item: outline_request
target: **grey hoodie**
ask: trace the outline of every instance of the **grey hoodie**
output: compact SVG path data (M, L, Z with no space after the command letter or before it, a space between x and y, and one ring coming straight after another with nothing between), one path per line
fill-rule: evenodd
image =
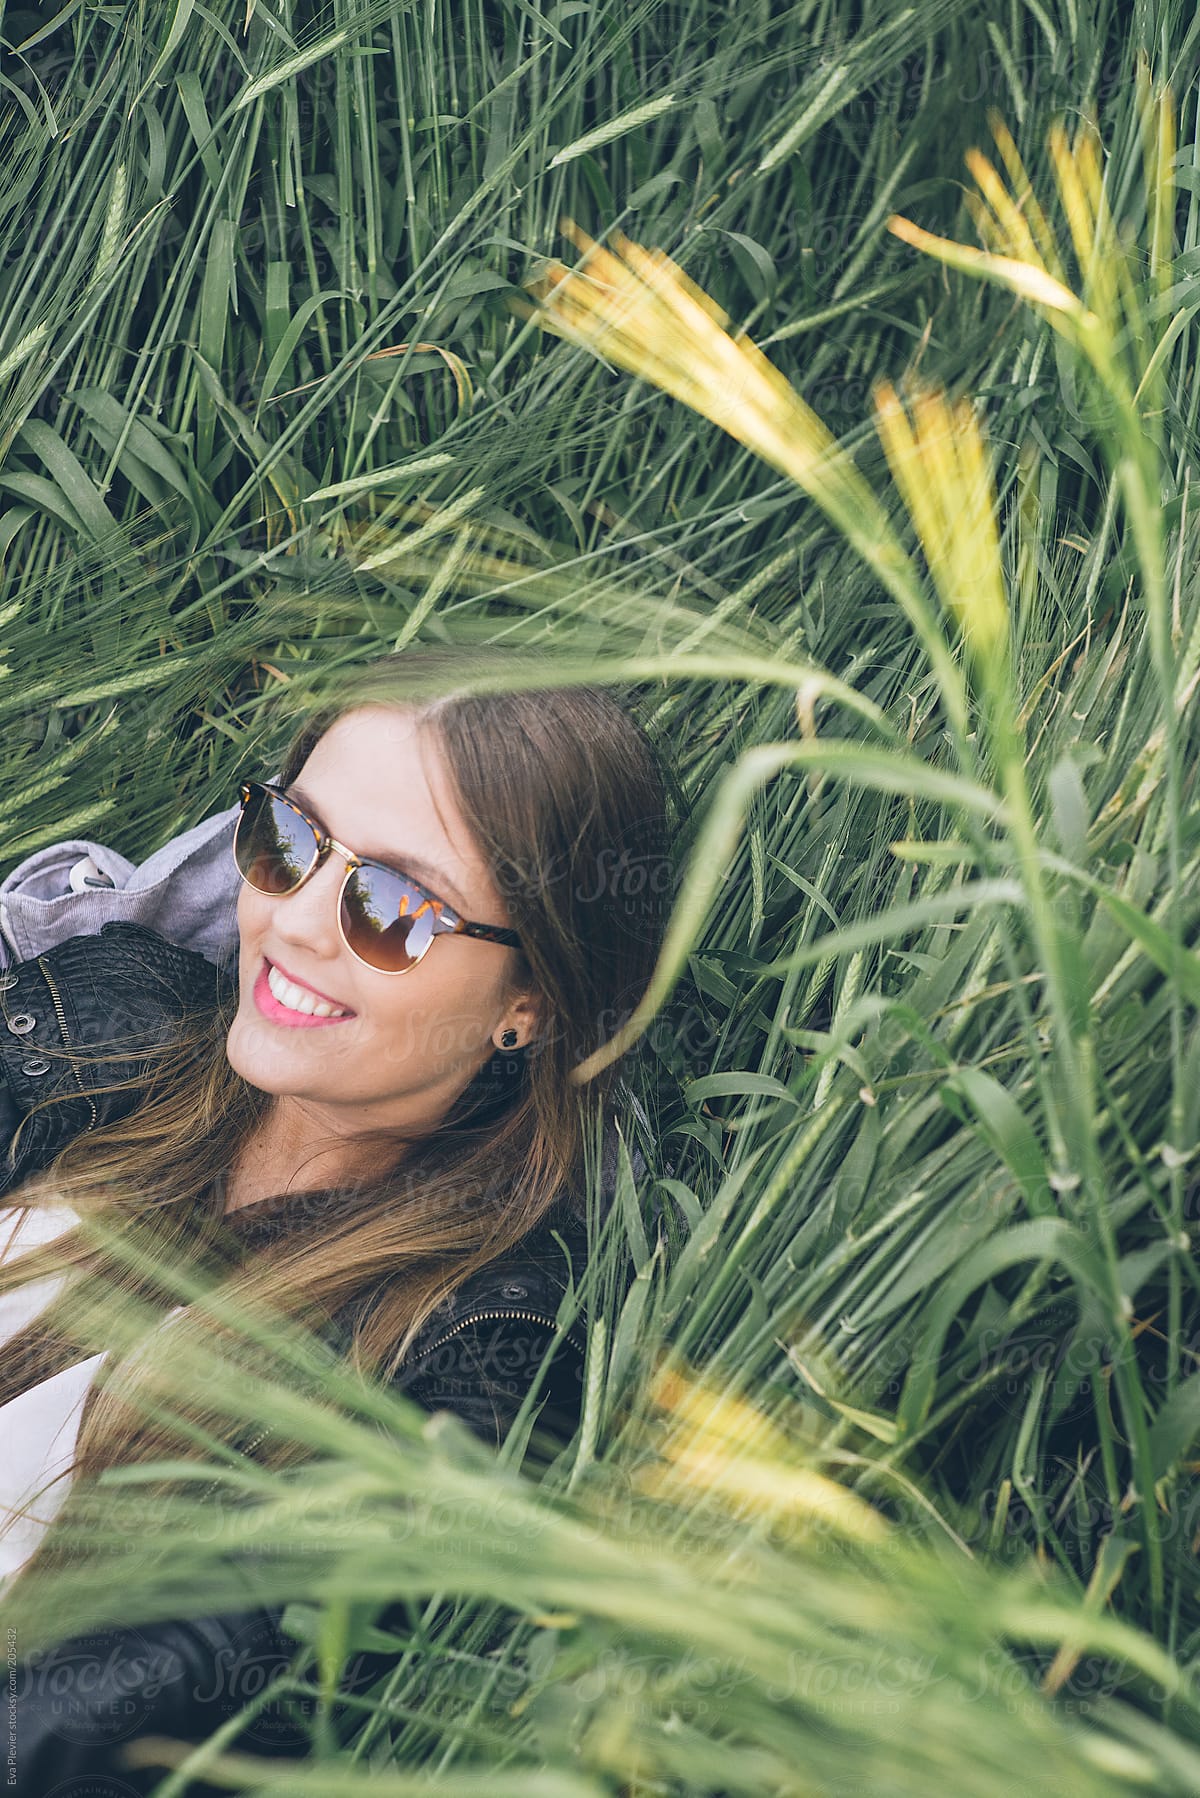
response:
M66 840L38 850L22 860L0 883L0 968L35 957L71 937L95 935L109 922L120 921L146 926L178 946L198 952L220 967L238 956L236 909L240 877L232 857L233 834L240 807L236 804L173 838L138 866L108 846L82 839Z

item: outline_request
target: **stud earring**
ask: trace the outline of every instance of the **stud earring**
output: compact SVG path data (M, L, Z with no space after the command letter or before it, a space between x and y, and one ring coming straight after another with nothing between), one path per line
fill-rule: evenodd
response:
M517 1046L518 1034L515 1028L509 1028L504 1031L501 1040L501 1047L510 1050Z

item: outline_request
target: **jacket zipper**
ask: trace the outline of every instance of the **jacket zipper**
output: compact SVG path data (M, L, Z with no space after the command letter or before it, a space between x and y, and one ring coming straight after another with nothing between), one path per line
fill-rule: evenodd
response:
M272 1433L274 1426L267 1425L240 1451L243 1455L247 1455L259 1446L266 1436ZM201 1502L209 1498L217 1488L219 1481L215 1480L207 1485L199 1495Z
M48 985L65 1047L69 1049L73 1047L58 989L44 957L38 957L38 964ZM86 1127L89 1131L97 1126L98 1115L95 1103L85 1089L75 1060L71 1057L71 1066L77 1084L91 1111L91 1123Z
M472 1324L480 1321L511 1317L538 1322L553 1330L557 1328L556 1320L542 1314L509 1309L470 1313L425 1350L423 1354L431 1354L446 1342ZM239 1451L246 1456L260 1446L262 1442L273 1431L274 1426L268 1425L263 1428ZM579 1342L570 1330L564 1333L567 1340L582 1353L586 1352L584 1345ZM201 1499L207 1498L216 1488L218 1482L214 1481L201 1493Z
M430 1354L474 1322L511 1317L542 1323L552 1330L557 1329L557 1321L543 1314L507 1309L470 1313L425 1350L423 1354ZM586 1352L584 1345L577 1340L571 1331L565 1331L564 1336L581 1354Z

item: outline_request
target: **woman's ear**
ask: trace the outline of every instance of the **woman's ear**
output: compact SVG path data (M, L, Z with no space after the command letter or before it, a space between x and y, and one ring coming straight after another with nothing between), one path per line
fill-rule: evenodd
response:
M540 1034L544 1015L544 1006L541 995L525 990L514 993L494 1034L497 1047L502 1047L505 1033L515 1031L518 1039L513 1043L510 1036L508 1046L512 1048L526 1047Z

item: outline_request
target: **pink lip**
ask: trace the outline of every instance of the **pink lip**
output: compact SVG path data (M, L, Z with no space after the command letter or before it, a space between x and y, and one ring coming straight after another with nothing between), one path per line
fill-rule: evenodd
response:
M289 1027L315 1027L349 1021L355 1014L349 1011L340 1016L323 1017L300 1014L281 1006L269 989L267 976L270 963L264 959L253 989L254 1002L261 1014L271 1022Z

